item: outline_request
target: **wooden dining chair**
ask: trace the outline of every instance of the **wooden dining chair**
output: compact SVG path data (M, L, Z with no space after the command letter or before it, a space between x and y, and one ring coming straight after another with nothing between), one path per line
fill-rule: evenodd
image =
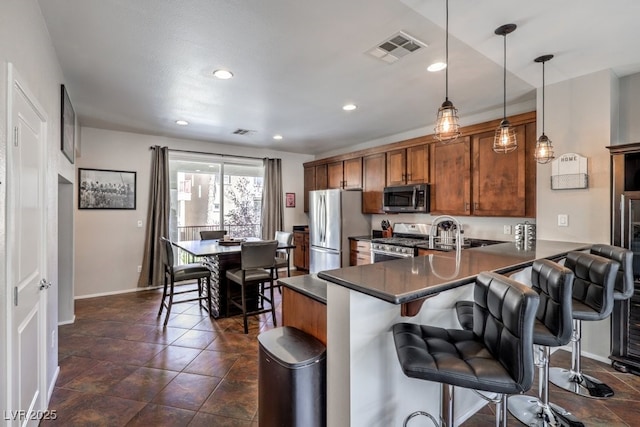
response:
M226 271L226 277L230 284L234 283L240 286L240 295L235 297L231 287L227 290L227 313L229 313L230 304L242 309L244 328L244 333L248 334L248 316L271 312L274 326L276 325L275 305L273 295L273 285L275 265L275 259L278 242L277 240L267 241L241 242L241 267ZM251 286L255 286L257 290L256 294L261 303L256 305L258 309L248 312L247 307L247 288ZM264 308L263 301L268 301L270 308ZM269 297L265 293L266 288L270 290ZM262 283L269 283L269 287L263 287Z
M174 304L198 301L201 307L202 300L207 302L207 309L210 314L212 309L211 298L210 281L211 271L200 262L180 265L175 265L174 259L173 244L164 237L159 238L164 249L163 253L164 269L164 289L158 316L161 316L163 309L166 308L166 316L164 322L166 328L170 315L171 309ZM176 291L175 286L176 282L192 282L197 279L197 288L189 287L184 290ZM174 301L175 295L198 292L196 297ZM202 288L204 283L206 289Z
M203 240L208 240L223 239L226 234L227 234L227 230L202 230L204 231L200 231L200 239Z

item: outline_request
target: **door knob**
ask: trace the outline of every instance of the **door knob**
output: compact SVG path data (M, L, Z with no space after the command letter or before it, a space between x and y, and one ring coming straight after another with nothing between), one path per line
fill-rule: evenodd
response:
M39 283L39 289L42 290L48 289L52 284L46 280L47 279L42 278Z

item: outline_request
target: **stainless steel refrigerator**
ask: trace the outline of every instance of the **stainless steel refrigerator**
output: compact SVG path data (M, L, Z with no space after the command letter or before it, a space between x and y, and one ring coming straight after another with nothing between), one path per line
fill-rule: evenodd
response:
M371 224L369 215L362 214L362 191L348 191L336 189L318 190L310 192L309 206L310 224L309 232L310 244L310 273L316 273L320 271L329 270L349 266L349 237L367 235L371 234Z

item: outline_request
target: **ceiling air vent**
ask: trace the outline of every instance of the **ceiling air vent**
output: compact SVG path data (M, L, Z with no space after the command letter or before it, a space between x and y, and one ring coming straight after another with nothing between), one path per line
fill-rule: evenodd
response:
M427 44L411 36L404 32L401 31L394 34L371 49L367 53L385 62L390 64L395 62L401 58L420 49L428 46Z
M235 135L249 135L255 133L255 131L254 130L250 130L239 128L232 132Z

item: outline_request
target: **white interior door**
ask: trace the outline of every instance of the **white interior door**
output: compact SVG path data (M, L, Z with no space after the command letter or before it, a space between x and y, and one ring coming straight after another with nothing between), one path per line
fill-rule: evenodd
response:
M9 411L5 413L5 419L9 418L11 425L37 425L37 411L42 411L46 405L45 354L46 350L45 325L46 298L45 259L46 238L45 233L45 175L46 120L42 109L26 89L13 68L9 65L9 84L8 103L10 136L8 145L7 262L10 330L8 350L9 394Z

